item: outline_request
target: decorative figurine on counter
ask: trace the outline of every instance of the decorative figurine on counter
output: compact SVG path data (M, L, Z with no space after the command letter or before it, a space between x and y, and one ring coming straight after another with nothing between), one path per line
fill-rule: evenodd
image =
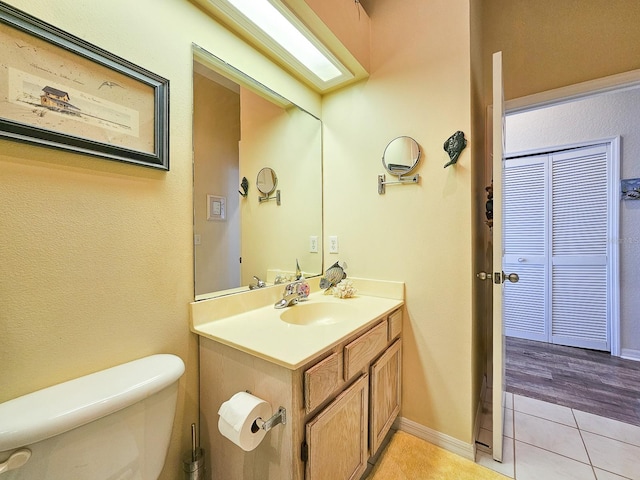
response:
M239 191L240 195L244 196L242 197L247 197L248 193L249 185L249 183L246 177L243 177L240 186L243 191Z
M324 276L320 280L320 288L325 289L325 293L327 291L336 285L348 276L344 270L347 265L343 262L342 268L337 261L335 264L334 264L326 270Z
M444 168L457 163L459 155L462 151L467 145L467 141L464 137L464 133L461 131L457 131L450 137L446 140L443 146L444 150L449 154L450 161L444 165Z

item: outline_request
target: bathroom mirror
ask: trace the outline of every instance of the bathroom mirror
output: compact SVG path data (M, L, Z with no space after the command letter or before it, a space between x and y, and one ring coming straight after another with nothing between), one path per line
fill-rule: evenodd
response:
M400 177L411 173L417 165L421 155L421 150L419 145L413 138L406 136L401 136L392 140L386 147L383 154L382 161L384 167L389 174Z
M262 194L268 197L275 190L277 183L277 177L273 169L267 167L263 167L258 173L256 182L257 188Z
M307 278L322 273L322 245L310 252L310 237L322 239L322 168L320 120L202 48L194 45L194 89L193 139L194 159L194 255L195 299L200 300L233 293L249 291L249 284L256 283L255 276L270 285L277 276L286 277L295 272L296 259ZM226 197L226 220L209 222L206 217L206 195ZM255 179L260 195L242 195L241 181L243 177ZM280 206L273 202L260 203L259 196L272 194L278 187L285 195Z

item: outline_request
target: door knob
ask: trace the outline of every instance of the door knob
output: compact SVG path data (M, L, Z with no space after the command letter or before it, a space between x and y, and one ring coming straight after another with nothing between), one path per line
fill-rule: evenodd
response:
M501 275L497 273L495 275L496 278L494 278L494 274L491 272L484 272L482 271L478 273L477 272L476 277L481 280L487 280L491 281L494 280L496 284L504 283L507 279L512 283L517 283L519 280L519 275L515 273L505 274L503 271Z
M489 280L491 281L493 279L492 274L491 272L480 272L476 274L476 277L481 280Z
M505 280L509 280L512 283L517 283L519 280L519 275L516 273L504 274L504 271L502 275L503 280L503 284Z

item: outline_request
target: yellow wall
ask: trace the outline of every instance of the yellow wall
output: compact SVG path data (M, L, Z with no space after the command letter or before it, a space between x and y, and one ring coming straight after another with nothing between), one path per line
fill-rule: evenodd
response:
M377 2L371 14L371 70L370 79L326 96L323 103L325 191L325 235L339 236L340 255L330 255L325 247L325 266L338 259L348 261L348 275L406 282L406 317L404 323L403 417L466 442L472 443L472 426L475 407L472 391L475 357L472 327L472 233L473 216L471 192L472 178L470 148L463 152L456 166L443 169L448 157L443 148L444 141L457 130L463 130L471 145L477 140L470 136L471 112L469 5L467 1L433 0L406 2ZM380 158L387 143L400 134L414 137L425 151L417 172L421 175L420 185L388 186L384 195L377 194L377 175L384 173Z
M193 300L192 233L192 45L193 41L317 114L321 99L227 32L190 3L182 0L137 0L134 8L128 0L95 1L56 0L54 8L50 0L10 0L10 4L170 80L170 173L33 146L0 140L0 305L0 365L0 402L59 382L157 352L175 353L185 361L187 370L180 382L176 421L163 479L175 479L180 473L180 455L189 448L191 422L197 421L198 374L197 369L197 339L188 330L188 303Z

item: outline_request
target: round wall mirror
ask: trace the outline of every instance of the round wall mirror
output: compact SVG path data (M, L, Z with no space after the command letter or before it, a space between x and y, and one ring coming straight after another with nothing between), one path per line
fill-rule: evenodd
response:
M277 178L276 174L274 170L268 167L263 167L259 172L257 176L257 189L264 195L268 196L275 190L277 183Z
M382 159L383 165L387 172L395 176L402 176L410 173L416 166L421 156L421 150L419 145L413 138L405 136L401 136L392 140L387 146L384 151Z

